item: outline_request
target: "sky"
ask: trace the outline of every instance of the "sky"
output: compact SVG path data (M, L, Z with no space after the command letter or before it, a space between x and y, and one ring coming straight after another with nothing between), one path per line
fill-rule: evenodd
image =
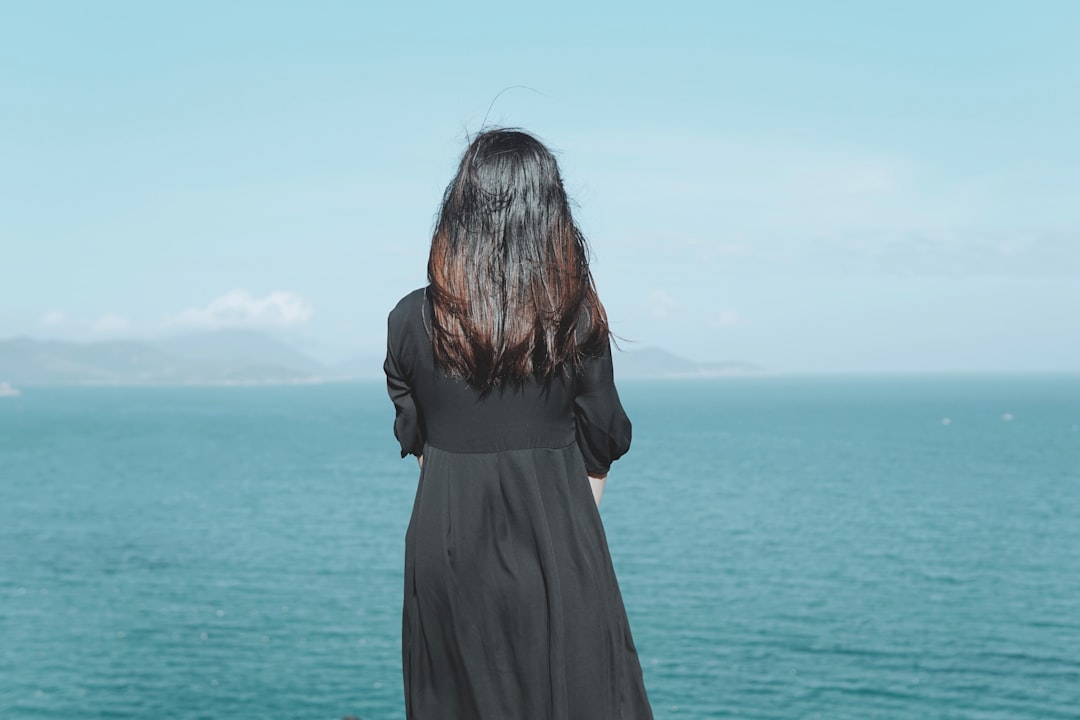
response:
M591 245L593 275L622 349L657 346L696 361L748 361L779 372L1080 372L1080 66L1080 4L1070 2L452 3L277 2L87 3L0 3L0 336L92 340L153 337L196 329L251 327L271 333L327 362L384 352L386 315L401 296L426 283L427 254L437 205L471 133L492 125L522 127L555 150L580 225Z

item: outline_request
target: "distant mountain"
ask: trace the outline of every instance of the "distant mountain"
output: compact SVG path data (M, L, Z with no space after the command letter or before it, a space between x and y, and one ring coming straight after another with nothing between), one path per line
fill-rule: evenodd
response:
M152 346L167 356L198 365L208 372L234 372L245 367L284 368L299 373L314 376L326 375L326 366L299 351L263 333L250 330L220 330L213 331L188 333L151 341Z
M0 340L0 383L9 383L11 388L28 385L197 385L286 384L382 378L382 356L364 355L338 364L326 365L263 333L239 329L183 334L160 339L91 342L85 343L33 339L25 337ZM748 363L698 363L654 347L612 354L617 379L670 379L758 375L767 372Z
M679 379L748 376L767 374L765 369L749 363L733 362L716 362L698 363L658 348L651 347L638 350L626 351L613 350L613 363L616 379Z
M203 384L242 384L315 382L326 379L326 369L318 362L263 334L249 331L217 331L182 335L156 340L131 340L82 343L31 339L27 337L0 340L0 380L16 385L76 385Z
M99 383L164 381L179 378L181 371L177 364L145 342L119 341L92 343L77 343L31 339L26 337L18 337L0 341L0 379L13 384L95 384Z

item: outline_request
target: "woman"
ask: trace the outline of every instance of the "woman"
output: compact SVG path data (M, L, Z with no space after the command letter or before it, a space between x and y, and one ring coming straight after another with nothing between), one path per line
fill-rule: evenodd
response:
M554 156L538 140L520 131L494 130L481 133L470 143L444 196L428 262L428 286L406 295L389 315L385 370L402 457L416 455L421 476L405 540L405 583L402 644L406 709L409 720L636 720L653 717L597 506L610 465L630 448L631 428L613 382L608 322L589 273L586 242L573 220Z

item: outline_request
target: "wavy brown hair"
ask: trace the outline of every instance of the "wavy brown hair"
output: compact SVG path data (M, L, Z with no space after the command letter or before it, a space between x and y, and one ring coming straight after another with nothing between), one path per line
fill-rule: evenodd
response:
M434 357L443 368L480 389L553 377L558 371L569 375L584 354L598 354L609 341L610 329L589 269L587 243L573 219L556 160L540 141L519 129L494 129L477 134L463 154L456 175L445 190L431 246L427 272L434 309L432 328Z

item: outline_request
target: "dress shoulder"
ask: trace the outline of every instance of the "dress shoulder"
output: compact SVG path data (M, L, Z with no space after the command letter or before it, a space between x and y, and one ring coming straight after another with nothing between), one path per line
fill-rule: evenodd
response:
M427 305L427 286L414 290L402 297L396 304L389 314L388 322L391 330L402 330L413 324L422 324L426 327L430 327L430 322Z

